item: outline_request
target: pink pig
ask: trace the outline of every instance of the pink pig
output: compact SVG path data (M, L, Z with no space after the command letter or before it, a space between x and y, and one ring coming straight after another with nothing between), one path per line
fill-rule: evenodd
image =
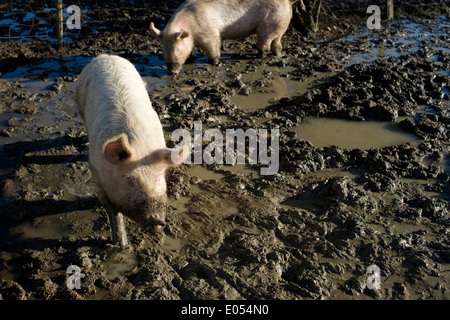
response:
M93 179L98 191L99 202L105 207L109 217L114 244L127 246L127 240L122 213L130 218L146 229L164 226L167 204L165 172L168 167L184 162L189 153L189 149L185 147L180 150L166 148L162 127L157 114L152 107L145 84L135 68L129 61L120 57L102 54L90 62L82 71L77 82L76 94L79 110L87 129L89 140L89 161Z
M217 64L220 55L221 40L246 37L252 34L257 34L257 42L256 47L261 55L270 49L274 53L279 54L282 48L281 39L288 27L292 16L292 3L297 0L188 0L178 8L162 31L157 29L152 22L150 26L151 35L162 43L165 60L170 74L177 74L186 60L196 47L204 50L210 63Z

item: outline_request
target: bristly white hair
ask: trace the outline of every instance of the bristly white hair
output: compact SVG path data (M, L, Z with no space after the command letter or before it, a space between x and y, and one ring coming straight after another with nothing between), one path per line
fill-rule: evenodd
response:
M77 82L77 99L81 115L85 120L90 121L86 125L89 134L90 144L100 145L104 142L105 138L125 133L131 145L136 141L154 142L156 148L166 147L161 125L158 116L152 107L148 94L145 83L135 68L128 60L115 56L102 54L90 62L83 70ZM86 106L95 104L95 108ZM87 117L85 112L92 112Z

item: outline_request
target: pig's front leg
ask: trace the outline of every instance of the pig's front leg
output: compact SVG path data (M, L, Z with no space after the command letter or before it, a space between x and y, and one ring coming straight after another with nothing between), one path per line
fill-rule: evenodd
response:
M111 229L113 245L121 247L123 249L128 247L128 243L126 231L122 213L118 212L113 205L106 194L103 190L100 184L98 174L91 166L91 170L92 178L97 190L97 196L101 204L105 209L107 213Z
M220 35L221 34L216 31L211 31L211 34L200 40L198 45L205 53L207 57L208 61L209 64L214 65L216 66L220 64L219 60L221 55L221 39Z

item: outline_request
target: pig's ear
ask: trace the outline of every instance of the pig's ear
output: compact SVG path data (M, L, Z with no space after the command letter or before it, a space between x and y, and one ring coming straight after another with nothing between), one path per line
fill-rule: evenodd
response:
M120 135L112 138L105 142L103 149L103 153L106 159L110 162L117 165L122 163L129 162L132 157L132 151L128 141L128 137L124 134Z
M178 147L171 149L169 148L161 149L157 151L157 155L158 159L164 163L169 166L174 166L182 164L189 156L190 154L190 149L188 144L184 144L182 147Z
M177 38L177 40L180 40L185 38L189 36L190 34L189 32L183 29L178 33Z
M162 32L154 26L153 22L151 22L150 25L150 32L151 36L152 36L159 41L163 40L162 39Z

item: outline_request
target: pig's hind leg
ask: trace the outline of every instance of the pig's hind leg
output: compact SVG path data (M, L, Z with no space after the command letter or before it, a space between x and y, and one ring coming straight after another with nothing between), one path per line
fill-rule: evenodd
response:
M257 32L257 41L256 46L258 53L258 57L263 58L267 52L271 49L275 49L276 45L272 46L273 42L277 40L276 39L277 33L273 32L274 31L269 31L267 26L261 26Z
M281 56L282 47L281 40L283 34L282 34L274 38L271 43L271 52L277 56L277 57Z
M256 30L257 38L257 42L256 46L258 51L258 57L264 57L265 53L269 51L280 57L282 48L281 39L287 28L289 24L286 24L282 17L276 14L270 14L266 19L266 20L259 25Z

